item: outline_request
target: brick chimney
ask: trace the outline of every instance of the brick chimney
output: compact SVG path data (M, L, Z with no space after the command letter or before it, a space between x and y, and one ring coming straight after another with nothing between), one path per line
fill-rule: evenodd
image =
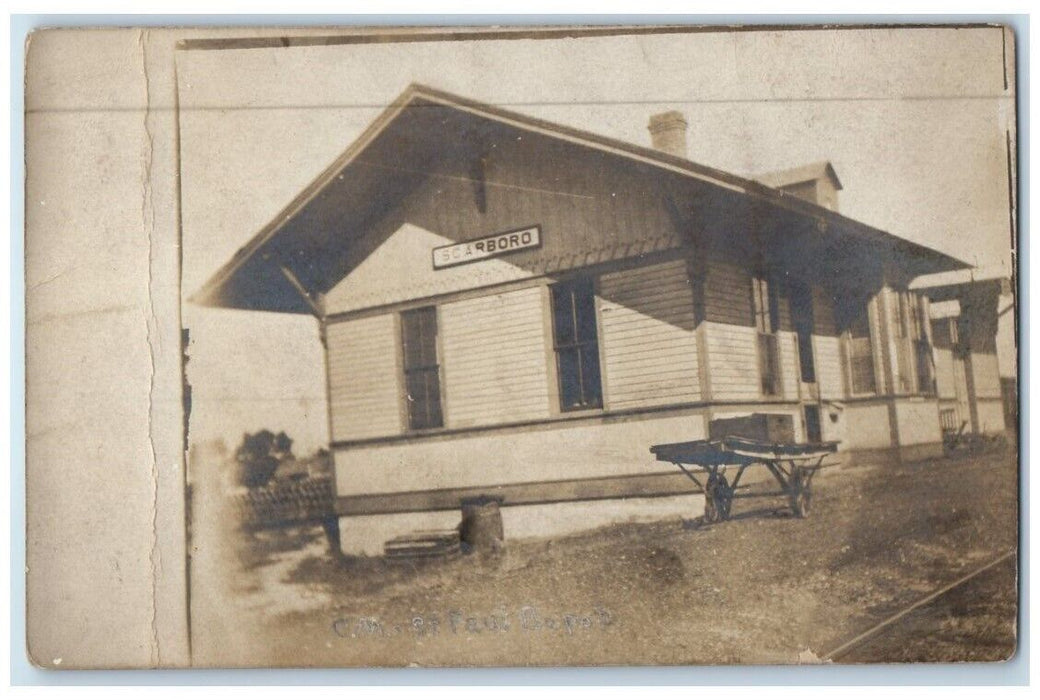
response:
M686 135L688 123L681 112L674 110L650 116L648 128L651 136L652 146L658 150L682 158L687 158L687 150Z

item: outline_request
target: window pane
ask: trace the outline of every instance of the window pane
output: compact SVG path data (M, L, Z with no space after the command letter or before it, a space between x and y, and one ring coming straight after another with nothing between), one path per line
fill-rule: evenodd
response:
M426 307L401 313L402 342L404 359L406 400L410 429L441 427L443 422L441 412L436 340L437 332L435 307Z
M420 361L422 366L432 366L437 365L436 343L437 339L437 325L436 312L435 308L431 307L420 310L419 314L421 326Z
M437 369L424 370L424 385L426 389L426 428L441 427L443 423L441 407L439 384L439 374Z
M552 289L553 321L561 410L580 408L601 407L602 397L598 349L594 285L592 279L584 277L555 285Z
M414 370L406 375L407 398L410 428L419 429L438 427L442 426L439 389L439 379L437 369Z
M584 405L590 407L598 407L602 405L600 370L598 347L595 343L583 345L580 352L582 367L583 393Z
M564 409L582 407L581 369L580 352L577 347L561 349L557 352L561 407Z
M557 347L573 344L576 340L573 307L573 296L570 286L564 285L555 285L552 291L554 339Z
M422 333L420 317L414 312L406 312L401 315L404 357L404 365L406 369L421 366L421 337Z
M574 304L576 316L577 338L578 342L591 341L595 342L597 338L596 329L595 298L591 280L582 280L574 286Z
M412 429L424 427L427 410L426 403L426 394L422 372L416 371L406 375L406 399L409 417L409 424Z
M427 307L405 312L401 315L404 353L404 364L407 369L437 365L436 344L437 329L436 324L436 310L432 307Z

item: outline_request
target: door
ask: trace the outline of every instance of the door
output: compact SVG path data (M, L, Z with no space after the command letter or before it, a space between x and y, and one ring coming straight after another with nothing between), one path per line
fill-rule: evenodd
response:
M790 289L790 298L792 321L798 341L799 364L802 383L816 384L815 366L812 342L812 335L814 327L814 321L811 292L809 286L800 282L792 282Z

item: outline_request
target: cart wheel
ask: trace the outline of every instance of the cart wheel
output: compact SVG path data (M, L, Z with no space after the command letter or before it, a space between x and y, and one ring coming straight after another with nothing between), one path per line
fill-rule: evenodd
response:
M804 490L799 492L795 498L794 505L795 514L800 518L807 518L810 511L811 497L811 492L807 490Z
M726 520L729 518L733 499L733 490L724 476L720 476L715 487L715 496L718 506L720 520Z
M719 511L713 498L706 494L705 505L703 519L706 524L713 524L719 522Z

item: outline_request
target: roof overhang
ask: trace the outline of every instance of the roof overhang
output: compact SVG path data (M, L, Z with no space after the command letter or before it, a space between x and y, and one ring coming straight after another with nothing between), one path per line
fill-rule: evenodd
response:
M920 291L934 301L957 299L974 290L979 292L986 291L1000 295L1011 293L1011 280L1004 270L972 268L922 276L913 280L909 286L912 289Z
M518 133L535 133L621 158L749 198L753 204L788 212L843 242L878 248L905 267L909 277L968 267L962 261L753 181L661 152L511 112L420 85L411 85L364 131L360 137L225 264L190 300L202 305L293 313L315 313L314 299L342 279L361 250L345 256L342 251L352 248L370 225L384 215L446 159L478 155L486 140ZM450 135L450 138L431 138L431 134Z

